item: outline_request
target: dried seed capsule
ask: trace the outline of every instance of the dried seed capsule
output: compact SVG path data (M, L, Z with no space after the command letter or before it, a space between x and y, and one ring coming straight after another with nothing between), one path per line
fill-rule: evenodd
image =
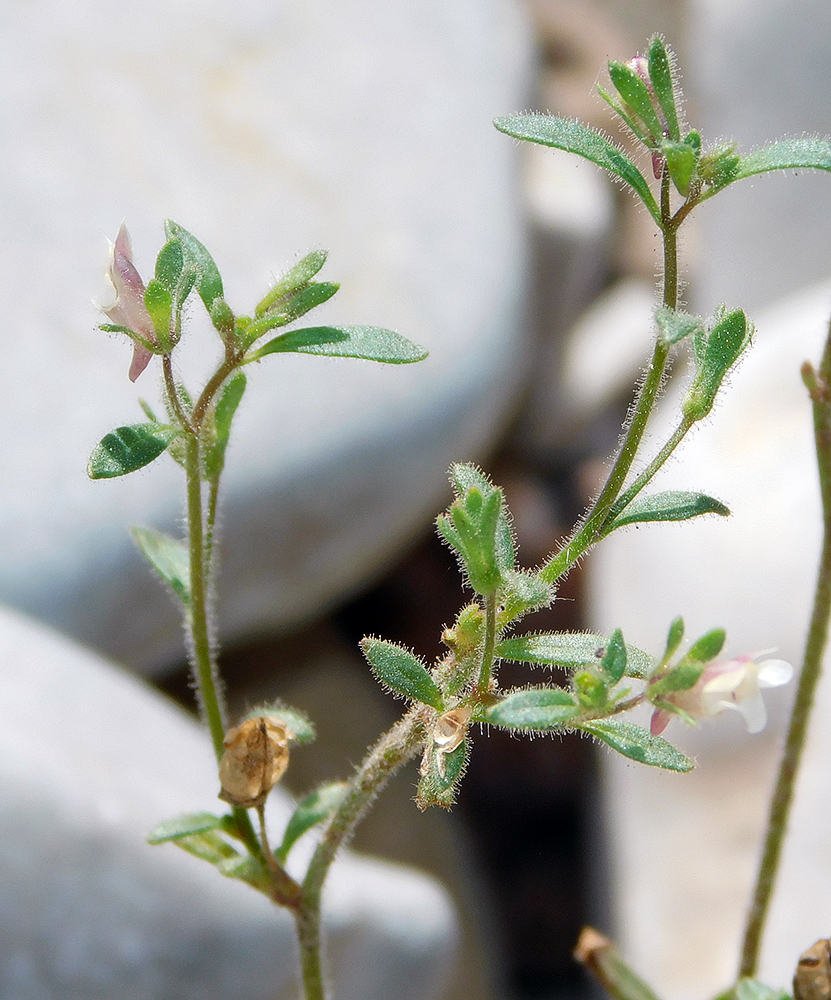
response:
M820 940L800 956L793 982L794 995L797 1000L831 1000L831 940Z
M459 746L464 739L466 735L470 718L472 713L469 707L451 709L438 717L433 732L433 741L437 749L444 754L449 754Z
M288 765L290 732L281 720L270 717L257 717L246 721L228 731L224 739L226 750L219 764L219 774L222 790L219 797L232 805L249 808L261 805L275 784L280 780Z

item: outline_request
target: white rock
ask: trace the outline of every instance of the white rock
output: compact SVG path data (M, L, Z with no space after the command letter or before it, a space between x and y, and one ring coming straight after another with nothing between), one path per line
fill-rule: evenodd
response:
M166 215L193 231L216 256L232 308L249 312L274 277L315 246L332 251L323 278L342 281L344 290L311 321L390 326L431 349L429 362L404 368L304 357L271 358L255 371L228 457L222 624L225 636L296 623L365 581L444 503L448 463L482 454L499 426L522 372L524 351L519 319L524 264L521 216L514 193L515 144L492 128L491 117L522 107L529 73L530 40L518 6L508 0L378 4L370 0L299 0L271 6L248 0L227 7L153 2L136 9L81 0L59 6L40 0L9 11L0 45L4 101L0 190L7 208L0 261L5 276L0 302L5 334L3 412L7 429L0 451L3 482L0 509L0 597L144 670L181 655L177 616L128 540L124 526L143 521L171 531L180 517L180 473L169 459L122 482L89 483L83 474L90 449L114 426L140 421L137 394L157 400L156 372L143 374L136 390L126 379L130 347L94 329L101 319L88 300L100 290L108 237L127 218L140 271L151 272ZM217 355L217 342L194 304L192 342L178 352L190 385Z
M689 29L684 44L684 72L693 102L690 125L700 128L706 143L732 139L746 152L788 136L831 135L831 107L826 97L831 83L827 45L831 24L831 4L807 0L691 0L687 14ZM827 173L805 174L796 179L780 172L739 182L697 213L696 243L699 249L692 288L700 310L712 310L719 301L753 310L827 276L831 242L831 178Z
M810 404L799 374L803 360L819 361L831 311L831 284L808 289L758 316L756 340L713 415L655 481L654 489L698 489L722 499L732 510L731 518L709 518L681 525L648 525L611 536L590 558L591 627L608 630L620 625L629 641L659 653L672 617L683 614L689 641L716 625L727 628L729 654L776 647L778 656L800 665L812 600L820 538L820 512ZM737 970L740 938L755 871L788 695L771 691L771 724L766 736L748 736L734 712L690 731L676 721L665 735L699 758L699 770L691 777L664 774L609 756L605 763L606 808L616 886L617 923L627 957L662 994L681 1000L710 994L727 986ZM799 954L831 927L831 906L826 889L831 879L831 809L826 791L831 753L822 719L831 708L831 683L826 675L820 687L784 859L766 937L759 977L774 985L788 988ZM657 415L652 447L657 447L671 427L680 393L673 389Z
M150 847L144 837L159 821L186 812L218 809L216 769L207 736L189 717L134 678L14 613L0 609L0 657L6 666L0 678L0 788L5 806L0 814L0 995L18 1000L125 1000L245 997L266 999L296 997L294 933L292 919L243 883L223 879L206 864L169 845ZM360 1000L370 995L430 1000L438 995L458 937L453 909L443 890L427 877L402 867L346 853L336 864L327 887L324 908L330 944L331 972L339 997ZM274 839L289 818L290 800L277 789L269 800L269 822ZM290 861L296 866L312 847L301 842Z

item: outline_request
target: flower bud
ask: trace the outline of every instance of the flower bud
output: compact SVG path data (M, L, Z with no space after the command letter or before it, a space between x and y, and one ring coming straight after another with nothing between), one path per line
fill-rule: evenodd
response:
M222 789L219 797L230 804L246 808L256 807L262 804L269 793L285 772L289 761L289 741L292 734L280 719L265 716L246 720L238 726L229 730L224 739L226 750L219 764L219 776Z

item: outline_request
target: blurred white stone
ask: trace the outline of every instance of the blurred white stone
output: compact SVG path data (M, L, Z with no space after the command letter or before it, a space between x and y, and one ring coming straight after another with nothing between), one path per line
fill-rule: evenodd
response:
M250 387L228 452L221 624L225 637L297 623L368 580L444 503L448 463L482 455L497 432L524 370L520 305L525 264L521 215L515 193L516 145L492 127L491 118L523 107L528 87L530 42L520 6L511 0L377 4L374 0L295 0L277 5L245 0L230 6L151 2L140 6L37 0L6 11L0 54L4 129L0 141L0 188L6 208L0 258L4 353L0 597L143 670L182 655L177 614L128 540L126 526L137 521L174 531L181 512L181 473L169 459L122 481L89 483L83 474L90 449L113 427L142 420L136 396L159 399L156 361L135 387L127 381L130 344L100 333L90 298L100 291L109 238L126 217L139 270L147 276L163 240L162 220L169 216L196 234L216 256L232 308L248 313L276 275L315 246L331 250L323 279L342 281L342 292L310 321L388 325L431 349L428 362L404 368L298 356L273 358L249 371ZM191 387L218 355L218 343L195 302L189 339L176 353Z
M799 375L802 362L819 360L831 313L831 284L809 288L757 316L756 340L707 424L699 428L650 489L696 489L718 497L732 509L731 518L708 518L679 525L648 525L611 535L590 558L591 627L608 631L619 625L629 641L659 653L672 617L683 614L689 642L716 625L727 628L729 654L776 648L778 656L800 665L811 607L821 533L810 402ZM691 777L663 774L610 756L605 760L606 810L616 889L617 925L627 957L662 994L681 1000L709 995L727 986L736 970L742 929L761 841L780 734L792 692L766 692L771 721L765 736L748 736L737 713L729 713L692 731L674 721L666 736L699 758L699 770ZM831 709L831 680L822 680L784 859L765 941L760 978L787 989L800 953L831 928L831 808L826 790L831 754L824 721ZM672 427L681 393L674 386L656 416L652 447L656 449Z
M219 809L215 761L206 734L183 712L129 675L14 613L0 609L0 657L6 665L0 677L0 790L4 805L0 815L0 995L18 1000L189 1000L246 997L265 1000L296 997L293 920L243 883L222 878L207 865L169 845L150 847L144 837L159 821L187 812ZM439 996L456 943L457 929L452 905L439 885L414 870L345 853L332 870L324 902L332 976L339 997L361 1000L371 996L429 1000ZM268 820L275 840L289 817L290 801L278 788L270 797ZM297 875L312 846L306 838L289 858Z

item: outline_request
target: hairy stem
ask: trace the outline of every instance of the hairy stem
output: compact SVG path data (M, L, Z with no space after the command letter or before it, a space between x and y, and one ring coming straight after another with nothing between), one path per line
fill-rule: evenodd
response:
M553 583L565 574L599 538L630 471L663 382L669 355L669 346L658 338L636 402L630 416L622 444L606 483L582 525L566 544L543 565L539 575L547 583ZM677 226L671 216L669 176L666 170L662 179L661 197L663 252L663 306L677 308L678 285Z
M321 959L321 904L323 884L339 849L350 837L371 803L397 769L416 753L424 738L422 706L414 706L373 747L354 775L344 798L332 817L310 861L303 884L302 904L295 915L300 950L305 1000L323 1000L325 992Z
M801 672L770 808L764 846L745 931L738 978L755 976L762 938L782 851L797 776L804 746L815 692L821 673L823 653L827 642L831 609L831 328L818 374L807 364L803 369L803 377L809 389L813 405L814 428L823 512L824 533L813 606Z

